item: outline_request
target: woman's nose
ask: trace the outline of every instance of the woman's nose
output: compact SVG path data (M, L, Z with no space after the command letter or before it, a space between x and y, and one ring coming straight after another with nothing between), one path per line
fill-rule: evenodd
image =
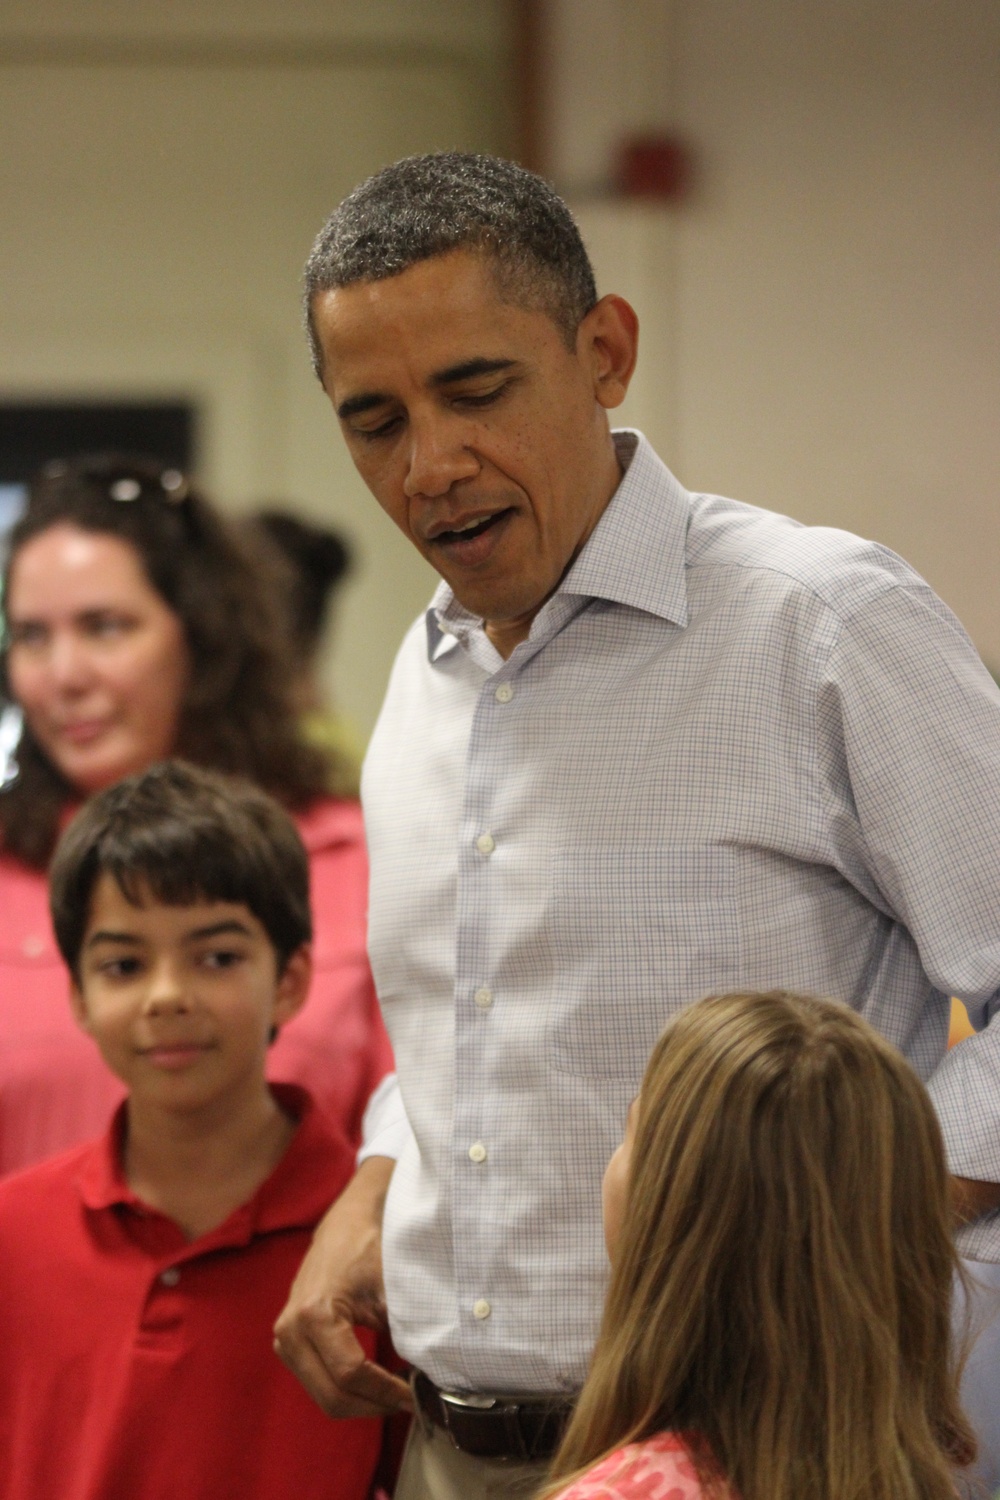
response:
M93 666L87 646L70 634L56 636L52 641L48 655L48 671L52 683L61 690L66 691L88 686L93 679Z

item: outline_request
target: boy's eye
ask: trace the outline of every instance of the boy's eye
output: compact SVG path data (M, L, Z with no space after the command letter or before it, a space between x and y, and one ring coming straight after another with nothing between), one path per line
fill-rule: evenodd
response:
M103 960L99 966L99 972L103 975L113 978L124 978L133 976L141 970L141 961L135 956L125 956L118 958Z
M214 969L226 969L239 963L244 956L240 951L233 949L212 949L202 955L201 961L204 966Z

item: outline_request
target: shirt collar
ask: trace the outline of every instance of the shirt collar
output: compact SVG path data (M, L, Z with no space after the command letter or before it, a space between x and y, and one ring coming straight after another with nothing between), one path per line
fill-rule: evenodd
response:
M247 1243L256 1234L310 1225L318 1221L349 1176L354 1161L346 1140L340 1139L305 1090L295 1085L271 1082L270 1088L287 1112L298 1120L298 1127L283 1157L251 1198L218 1227L191 1243L192 1253L200 1253L211 1244L232 1245ZM145 1217L150 1211L130 1188L123 1170L123 1150L127 1101L122 1101L104 1135L95 1141L80 1165L76 1180L84 1207L98 1212L125 1204ZM343 1167L343 1182L331 1183L331 1172L339 1162Z
M602 599L655 614L681 627L687 625L686 548L691 499L639 431L621 428L612 434L625 475L578 557L561 581L546 610L560 599ZM428 659L433 662L483 629L481 620L461 606L447 583L441 581L426 612Z
M137 1208L141 1203L129 1186L123 1170L123 1148L126 1123L126 1100L122 1102L116 1109L106 1133L94 1142L83 1159L76 1179L85 1208L96 1210L107 1209L123 1203Z

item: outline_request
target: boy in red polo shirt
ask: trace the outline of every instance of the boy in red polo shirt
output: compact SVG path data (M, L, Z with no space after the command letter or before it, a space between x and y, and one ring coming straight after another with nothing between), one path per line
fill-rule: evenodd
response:
M294 826L259 790L169 762L103 792L86 805L63 837L51 870L51 900L57 941L71 972L76 1016L130 1092L104 1138L0 1182L0 1497L4 1500L364 1500L372 1483L382 1432L376 1420L329 1421L273 1353L271 1329L318 1219L352 1174L352 1153L299 1088L267 1085L263 1069L269 1041L305 1000L309 979L311 926L306 858Z

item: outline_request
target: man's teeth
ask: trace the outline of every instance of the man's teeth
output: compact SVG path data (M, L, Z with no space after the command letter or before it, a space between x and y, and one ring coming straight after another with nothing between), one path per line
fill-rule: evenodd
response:
M470 519L464 522L456 523L447 529L437 533L437 539L446 541L450 538L461 537L467 535L480 534L495 523L506 512L502 510L479 518Z

